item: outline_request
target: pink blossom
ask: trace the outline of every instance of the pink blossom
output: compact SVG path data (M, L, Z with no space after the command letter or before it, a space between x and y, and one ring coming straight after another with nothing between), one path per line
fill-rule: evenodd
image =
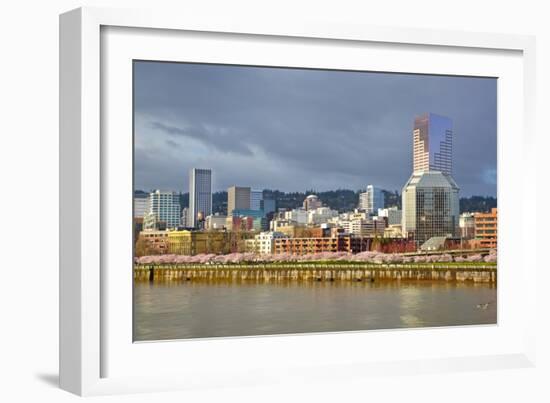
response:
M153 263L153 256L143 256L138 258L138 263L141 264L149 264Z
M190 263L201 264L208 264L212 263L223 264L236 264L246 262L298 262L321 261L345 261L371 263L382 264L409 263L414 262L418 263L429 262L462 262L466 261L471 262L496 262L497 258L497 254L496 250L492 250L484 257L478 254L464 258L460 256L453 257L449 254L433 255L405 256L400 253L384 253L376 251L365 251L355 254L343 251L339 252L318 252L309 254L301 255L292 254L287 252L278 254L258 254L250 252L242 253L232 253L224 255L206 254L200 254L192 256L168 254L164 255L144 256L135 258L135 263L140 264L186 264Z
M480 254L474 254L476 255L471 255L467 257L467 261L470 262L480 262L484 260Z
M497 262L497 255L495 254L490 254L486 256L485 256L483 260L488 263L493 263Z

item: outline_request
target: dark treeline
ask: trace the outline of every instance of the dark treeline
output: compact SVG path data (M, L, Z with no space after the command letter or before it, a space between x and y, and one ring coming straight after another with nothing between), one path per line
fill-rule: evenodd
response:
M485 196L472 196L468 198L460 198L460 212L489 212L493 208L497 207L497 199L493 197Z

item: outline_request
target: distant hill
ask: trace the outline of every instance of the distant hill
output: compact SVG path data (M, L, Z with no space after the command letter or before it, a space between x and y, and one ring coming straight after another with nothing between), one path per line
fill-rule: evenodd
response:
M477 196L472 196L468 198L460 198L460 212L489 212L493 208L497 207L497 199L493 197Z

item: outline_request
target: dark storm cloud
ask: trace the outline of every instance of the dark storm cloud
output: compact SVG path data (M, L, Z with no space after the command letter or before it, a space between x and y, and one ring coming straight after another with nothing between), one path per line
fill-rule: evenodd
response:
M289 69L166 63L138 62L135 67L135 106L136 188L163 188L186 191L188 186L187 171L192 167L212 167L216 191L233 184L285 190L362 188L371 183L390 190L401 189L411 172L412 160L412 123L415 115L430 111L451 117L454 125L454 175L463 195L496 195L496 79Z
M234 140L238 136L220 128L194 127L185 127L185 128L170 126L164 124L160 122L151 122L151 128L159 130L173 136L180 136L198 140L202 142L206 145L210 146L223 152L235 152L239 154L252 155L252 153L246 145ZM167 139L167 143L171 145L179 145L175 142Z

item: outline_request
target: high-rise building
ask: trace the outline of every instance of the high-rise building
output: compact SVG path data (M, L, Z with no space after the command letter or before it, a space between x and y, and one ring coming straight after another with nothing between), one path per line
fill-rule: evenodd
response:
M199 214L200 212L203 218L212 214L212 173L210 169L204 169L192 168L189 173L189 204L188 227L197 227Z
M250 193L250 209L253 210L261 210L262 208L261 206L263 198L263 191L261 190L251 190Z
M134 195L134 218L143 218L144 216L147 212L149 208L149 194L144 192L135 192Z
M439 171L452 176L452 138L453 134L452 127L452 122L450 118L431 113L427 113L416 117L414 121L413 138L413 172L418 173L428 171Z
M423 243L432 237L451 236L458 236L459 214L459 207L458 186L450 175L437 171L426 171L424 172L414 172L404 187L402 193L402 204L403 212L402 231L404 236L415 239L418 243Z
M227 212L228 216L232 215L233 210L251 210L251 191L250 187L230 186L227 191L228 197L227 208Z
M459 188L452 176L452 122L449 118L431 113L415 117L414 121L413 138L413 173L404 187L402 193L402 232L405 237L412 238L420 244L433 237L459 236Z
M368 185L366 191L366 192L360 194L359 201L359 209L365 210L369 215L375 215L378 211L378 209L384 209L384 196L382 190L372 185Z
M179 202L179 195L175 192L157 190L149 194L149 204L148 213L154 216L157 222L164 222L168 228L172 228L177 227L180 223L180 218L181 210Z
M274 213L276 210L276 203L274 199L262 199L261 205L261 209L263 210L266 215L270 213Z

